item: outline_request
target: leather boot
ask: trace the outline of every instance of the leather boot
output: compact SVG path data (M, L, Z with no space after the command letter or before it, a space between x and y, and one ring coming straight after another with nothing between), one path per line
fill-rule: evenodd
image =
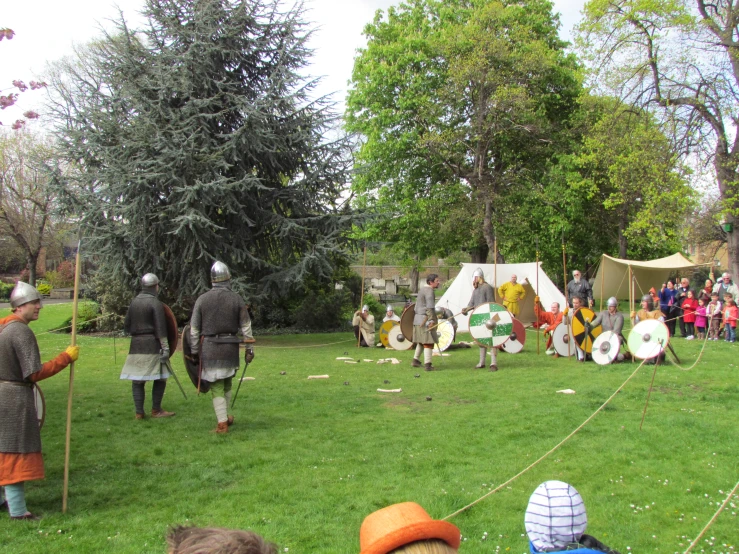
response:
M229 426L233 425L235 421L235 417L233 415L229 415L227 419L227 426Z
M164 418L174 416L175 414L174 412L170 412L163 410L152 410L151 415L152 418Z
M414 358L413 357L411 364L411 366L415 368L422 367L422 365L420 361L418 359Z
M493 372L498 371L498 369L497 365L493 364L491 364L489 368L489 371Z
M223 434L228 432L228 423L227 421L225 422L218 422L217 427L213 432L219 434Z
M426 363L425 366L425 371L432 371L436 369L436 368L433 367L431 363Z
M145 419L145 414L143 413L136 413L135 415L135 419L137 420L141 420Z

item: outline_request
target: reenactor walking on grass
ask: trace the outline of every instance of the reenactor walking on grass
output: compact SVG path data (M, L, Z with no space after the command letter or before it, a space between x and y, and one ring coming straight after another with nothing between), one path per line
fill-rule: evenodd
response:
M237 336L240 332L247 345L245 352L245 363L250 363L254 357L252 330L250 317L243 299L235 292L231 290L231 276L228 266L217 260L211 268L212 289L199 297L194 306L190 324L190 346L194 364L199 365L199 380L209 382L215 414L218 422L215 433L228 433L228 427L234 423L234 416L229 414L231 400L232 380L239 367L239 344L243 341Z

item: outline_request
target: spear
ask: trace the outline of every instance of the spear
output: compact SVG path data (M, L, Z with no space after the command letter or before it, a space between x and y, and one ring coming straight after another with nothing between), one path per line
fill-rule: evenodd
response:
M569 301L567 291L567 281L566 258L566 249L565 245L564 232L562 232L562 238L563 268L563 275L564 291L566 303L566 307L569 308ZM570 325L571 318L568 315L568 325L567 323L568 331L568 357L571 356L571 351L570 342L572 339L571 323Z
M536 295L538 298L539 280L539 242L537 236L536 241ZM537 355L540 355L540 327L537 314L537 308L540 309L538 305L535 305L535 316L537 319Z
M65 445L65 454L63 484L63 501L62 512L67 513L68 487L71 438L71 425L73 396L74 374L75 362L70 363L69 378L69 382ZM72 346L76 345L77 324L79 293L79 285L81 269L81 240L79 238L76 256L73 308L72 322L71 341Z
M365 279L366 261L367 251L367 244L365 240L364 249L364 253L362 271L362 278L360 300L360 315L362 310L364 293ZM357 340L357 347L358 349L361 345L362 332L361 321L360 322ZM368 346L373 346L372 344Z

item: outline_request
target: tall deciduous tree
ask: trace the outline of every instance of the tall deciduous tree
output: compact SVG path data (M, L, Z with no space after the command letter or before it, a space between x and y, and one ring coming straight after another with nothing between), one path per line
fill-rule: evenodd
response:
M55 185L60 179L62 170L50 141L22 130L15 133L0 133L0 235L12 239L23 251L29 271L29 283L35 286L38 259L42 249L50 244L54 237L64 226L59 219L54 217L58 206L55 193Z
M703 0L590 0L585 7L585 19L579 28L579 43L594 70L593 83L616 93L621 98L630 103L649 108L661 116L683 152L692 154L713 166L724 213L735 229L727 235L730 264L734 274L739 273L739 184L737 177L739 169L739 7L734 0L711 2Z
M380 13L365 29L369 45L356 59L347 112L347 127L362 136L355 191L371 198L379 211L393 212L393 205L402 206L392 216L413 231L425 225L432 240L443 242L433 231L442 229L438 220L455 220L450 246L493 251L496 236L505 236L509 227L519 224L515 206L508 209L507 199L515 191L540 181L547 168L547 159L558 148L558 137L565 128L581 91L575 59L564 52L564 45L557 36L558 22L547 0L516 2L492 0L414 0L389 10L386 18ZM440 207L429 215L421 212L422 204L434 203Z
M139 31L129 28L121 16L114 32L78 51L78 56L59 65L51 81L60 140L65 156L81 165L73 208L80 213L88 250L98 255L103 269L131 280L147 272L154 271L183 304L210 284L209 268L216 258L230 265L236 284L252 297L300 286L307 275L326 281L342 257L352 217L337 204L347 179L348 153L345 141L324 139L334 123L330 102L308 99L313 83L298 74L308 62L307 33L301 6L283 12L277 0L147 0L144 10L149 27Z

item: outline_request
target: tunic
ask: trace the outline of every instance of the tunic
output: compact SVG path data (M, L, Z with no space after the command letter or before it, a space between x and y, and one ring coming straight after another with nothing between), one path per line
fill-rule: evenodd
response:
M389 317L386 315L383 319L383 323L387 322L388 321L393 321L400 322L400 317L396 315L398 314L393 313L393 315Z
M486 303L495 302L494 290L492 286L484 282L477 285L477 288L474 288L469 302L466 308L475 308L478 306Z
M644 309L640 309L636 314L635 320L637 323L644 320L651 319L656 319L664 322L665 315L659 310L655 310L648 312Z
M413 333L413 342L428 345L436 343L437 341L434 333L428 329L429 322L438 323L435 311L435 300L434 289L427 284L419 291L414 308Z
M245 304L242 298L230 289L230 282L213 283L213 288L199 297L194 306L190 324L192 352L200 355L202 370L201 380L213 382L231 377L235 374L239 366L239 345L241 341L237 335L240 331L244 339L252 339L251 321Z
M604 310L591 322L591 327L594 328L601 324L602 328L602 331L611 331L620 336L622 336L622 331L624 323L624 315L620 312L616 312L615 314L611 314L608 310Z
M168 348L167 337L167 326L165 313L163 305L156 297L156 293L144 290L134 299L129 307L124 324L124 331L132 336L129 352L119 378L137 381L145 381L169 378L170 374L166 364L162 365L160 353L163 348Z
M592 289L587 279L581 278L579 282L573 279L567 285L569 307L573 307L572 302L573 296L580 296L585 301L586 306L593 298Z
M366 344L371 347L375 344L375 319L373 314L369 313L364 321L359 314L356 314L353 319L352 326L358 326Z
M498 288L498 294L503 300L503 305L513 316L518 316L520 312L518 301L524 299L526 295L524 287L519 283L514 284L511 282L507 282Z
M542 324L547 324L547 328L545 334L548 338L546 348L551 348L552 344L552 338L551 334L554 328L562 322L564 315L562 311L558 312L556 316L551 312L542 311L539 305L535 305L534 309L539 323Z
M20 317L12 315L0 320L0 380L13 383L0 383L0 486L44 478L44 471L41 449L40 433L32 389L33 383L52 376L59 372L71 362L69 355L63 352L51 361L41 364L39 351L34 333Z

